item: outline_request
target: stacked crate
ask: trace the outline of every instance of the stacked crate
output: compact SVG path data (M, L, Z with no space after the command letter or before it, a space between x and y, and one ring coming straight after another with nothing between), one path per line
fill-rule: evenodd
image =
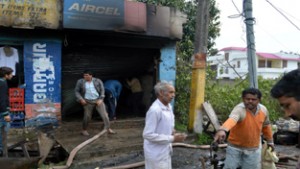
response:
M24 123L25 117L25 112L24 95L24 89L20 88L10 88L9 91L10 113L11 111L10 117L11 115L11 127L14 128L23 128L25 125L25 121Z

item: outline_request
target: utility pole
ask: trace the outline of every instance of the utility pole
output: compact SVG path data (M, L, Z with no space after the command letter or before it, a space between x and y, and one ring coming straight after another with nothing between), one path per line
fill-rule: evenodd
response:
M189 131L193 131L194 124L196 113L202 110L202 103L204 103L205 78L206 74L205 70L206 64L207 44L208 34L209 12L209 0L198 0L197 10L196 23L195 37L194 44L194 55L192 59L193 62L192 67L191 93L190 97L189 120L188 129Z
M253 26L255 22L255 20L252 15L252 0L244 0L243 5L243 10L245 18L244 23L245 21L246 26L247 38L247 51L248 65L249 77L250 83L250 87L258 88L257 73L257 64L256 57L255 42Z

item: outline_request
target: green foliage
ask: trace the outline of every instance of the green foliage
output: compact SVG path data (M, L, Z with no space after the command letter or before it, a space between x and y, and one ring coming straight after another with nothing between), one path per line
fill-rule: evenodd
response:
M184 8L185 0L136 0L139 2L143 2L149 4L160 6L164 6L175 7L181 10Z
M188 121L189 105L190 96L191 78L192 66L191 59L194 53L194 43L196 22L197 4L197 0L188 1L184 4L184 8L180 8L183 12L187 14L187 22L183 26L183 37L181 41L177 43L177 49L178 49L177 53L176 88L177 93L175 103L175 111L177 120L183 124L187 125ZM219 10L215 6L215 0L210 0L210 14L208 47L209 51L215 52L217 50L212 48L214 44L214 40L219 34L220 29L219 28L220 24L219 20Z
M177 52L176 97L175 104L176 124L176 128L183 131L188 122L190 93L192 65L191 60L194 53L194 46L196 21L197 5L197 0L192 0L188 1L182 0L138 0L138 1L156 5L175 7L183 12L187 15L187 21L183 26L183 36L181 41L177 43ZM241 91L249 86L249 79L237 79L234 81L227 83L222 82L224 81L215 80L216 72L206 68L205 101L209 101L217 114L218 118L221 122L227 119L229 114L235 105L236 105L242 101L241 96ZM210 8L209 12L210 16L209 20L208 41L208 54L214 55L218 50L213 48L215 44L214 40L220 35L220 10L216 6L216 0L210 0ZM281 116L280 112L280 108L276 100L272 99L269 92L276 80L265 80L259 76L258 80L259 88L263 95L261 102L268 108L271 121L275 121ZM212 141L210 136L206 134L199 135L198 144L207 144Z
M243 79L238 79L229 84L225 84L218 81L211 80L207 80L206 83L205 96L205 100L210 102L216 113L220 121L225 121L230 113L234 106L241 102L242 103L241 94L244 89L249 87L249 79L241 80ZM259 89L262 93L262 98L261 103L266 106L269 112L270 120L273 122L277 120L281 116L280 112L281 112L279 105L275 99L270 96L270 91L273 85L275 84L276 80L264 79L262 77L258 77L258 83Z
M203 134L197 134L197 138L198 138L196 142L196 144L203 145L210 145L210 144L213 140L213 138L209 135L205 133L201 133Z
M175 127L176 131L183 132L187 132L187 130L186 125L182 124L181 122L175 121Z
M179 122L183 124L187 125L188 119L190 91L191 77L191 65L181 60L178 60L177 63L177 69L184 70L182 71L177 71L176 78L176 98L175 103L176 117Z

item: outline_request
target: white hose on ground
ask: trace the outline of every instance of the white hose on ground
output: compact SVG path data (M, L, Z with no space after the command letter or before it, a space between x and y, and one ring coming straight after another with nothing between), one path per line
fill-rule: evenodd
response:
M83 142L74 148L71 152L68 158L67 162L65 166L54 166L51 168L56 169L68 169L70 167L77 152L85 146L96 140L98 138L107 132L107 130L105 129L103 130L96 135L89 139Z
M145 162L143 161L135 163L124 165L118 166L106 168L102 168L105 169L127 169L139 167L145 165Z
M173 143L172 146L175 147L179 147L179 146L188 148L203 149L210 149L210 145L195 145L183 143ZM221 148L226 148L227 146L227 144L218 144L218 147Z
M172 146L175 147L182 147L198 149L210 149L211 146L209 145L195 145L183 143L172 143ZM140 162L124 165L117 166L113 167L103 168L104 169L128 169L133 168L140 167L146 164L145 163L143 160L142 162ZM221 148L226 148L227 146L227 144L219 144L218 147Z

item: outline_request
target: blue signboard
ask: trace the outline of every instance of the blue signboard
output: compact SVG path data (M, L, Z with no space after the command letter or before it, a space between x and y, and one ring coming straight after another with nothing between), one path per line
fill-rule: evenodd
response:
M84 29L97 30L112 30L120 28L124 25L124 0L64 0L63 23L63 27L66 28Z
M56 42L38 41L34 41L30 42L24 42L24 72L26 88L25 89L25 104L35 104L43 102L47 99L53 103L61 103L61 87L60 89L61 81L61 43Z

